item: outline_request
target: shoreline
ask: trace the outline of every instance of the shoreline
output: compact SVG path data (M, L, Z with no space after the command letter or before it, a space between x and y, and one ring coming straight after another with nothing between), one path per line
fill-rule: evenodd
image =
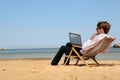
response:
M13 59L0 59L0 61L9 60L51 60L53 58L17 58Z

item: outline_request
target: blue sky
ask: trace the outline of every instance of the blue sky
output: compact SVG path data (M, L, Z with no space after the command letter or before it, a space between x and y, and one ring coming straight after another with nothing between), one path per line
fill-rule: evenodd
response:
M97 22L102 21L108 21L112 26L110 31L109 34L117 38L114 42L115 43L116 43L120 42L120 33L119 29L120 23L120 0L0 0L0 47L3 48L50 48L59 47L69 41L68 33L71 32L81 34L83 44L96 30L96 26Z

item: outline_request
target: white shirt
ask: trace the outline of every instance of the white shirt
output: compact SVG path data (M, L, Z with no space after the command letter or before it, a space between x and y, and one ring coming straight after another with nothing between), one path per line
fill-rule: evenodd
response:
M94 44L98 42L105 37L112 37L110 35L104 34L100 34L98 35L92 40L88 39L84 44L83 43L82 50L79 51L83 54L89 49L95 46L92 44Z

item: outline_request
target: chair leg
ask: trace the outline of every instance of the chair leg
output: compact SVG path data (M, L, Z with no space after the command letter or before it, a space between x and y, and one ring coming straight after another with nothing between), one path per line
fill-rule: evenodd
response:
M67 64L68 60L69 60L72 53L72 50L71 50L69 55L68 55L66 60L64 64L65 66Z
M73 50L76 54L83 62L86 66L89 66L85 61L83 58L83 56L80 56L78 52L73 48L72 47Z
M97 65L99 65L99 64L95 58L96 57L91 58L96 62Z
M75 64L76 66L78 64L79 60L80 59L78 59Z

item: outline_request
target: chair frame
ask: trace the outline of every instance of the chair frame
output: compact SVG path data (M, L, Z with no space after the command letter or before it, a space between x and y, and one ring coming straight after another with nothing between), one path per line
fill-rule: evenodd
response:
M91 58L96 64L99 65L99 63L97 61L95 57L98 53L106 53L111 43L112 43L112 41L114 41L115 40L115 38L108 38L108 37L103 38L102 40L100 40L95 46L87 50L87 52L83 54L83 56L80 56L79 53L75 49L76 46L77 48L82 48L82 46L73 45L73 47L72 47L70 52L69 55L66 55L67 58L64 64L63 64L66 65L68 61L71 57L75 57L79 59L77 60L75 65L77 65L78 64L79 60L82 60L83 63L87 66L89 66L88 63L85 60L87 60ZM95 54L91 56L87 55L99 45L102 43L102 45L100 46L101 47L94 52ZM72 52L75 52L76 56L74 56L72 55ZM102 42L103 42L103 43ZM94 44L93 44L94 45Z

